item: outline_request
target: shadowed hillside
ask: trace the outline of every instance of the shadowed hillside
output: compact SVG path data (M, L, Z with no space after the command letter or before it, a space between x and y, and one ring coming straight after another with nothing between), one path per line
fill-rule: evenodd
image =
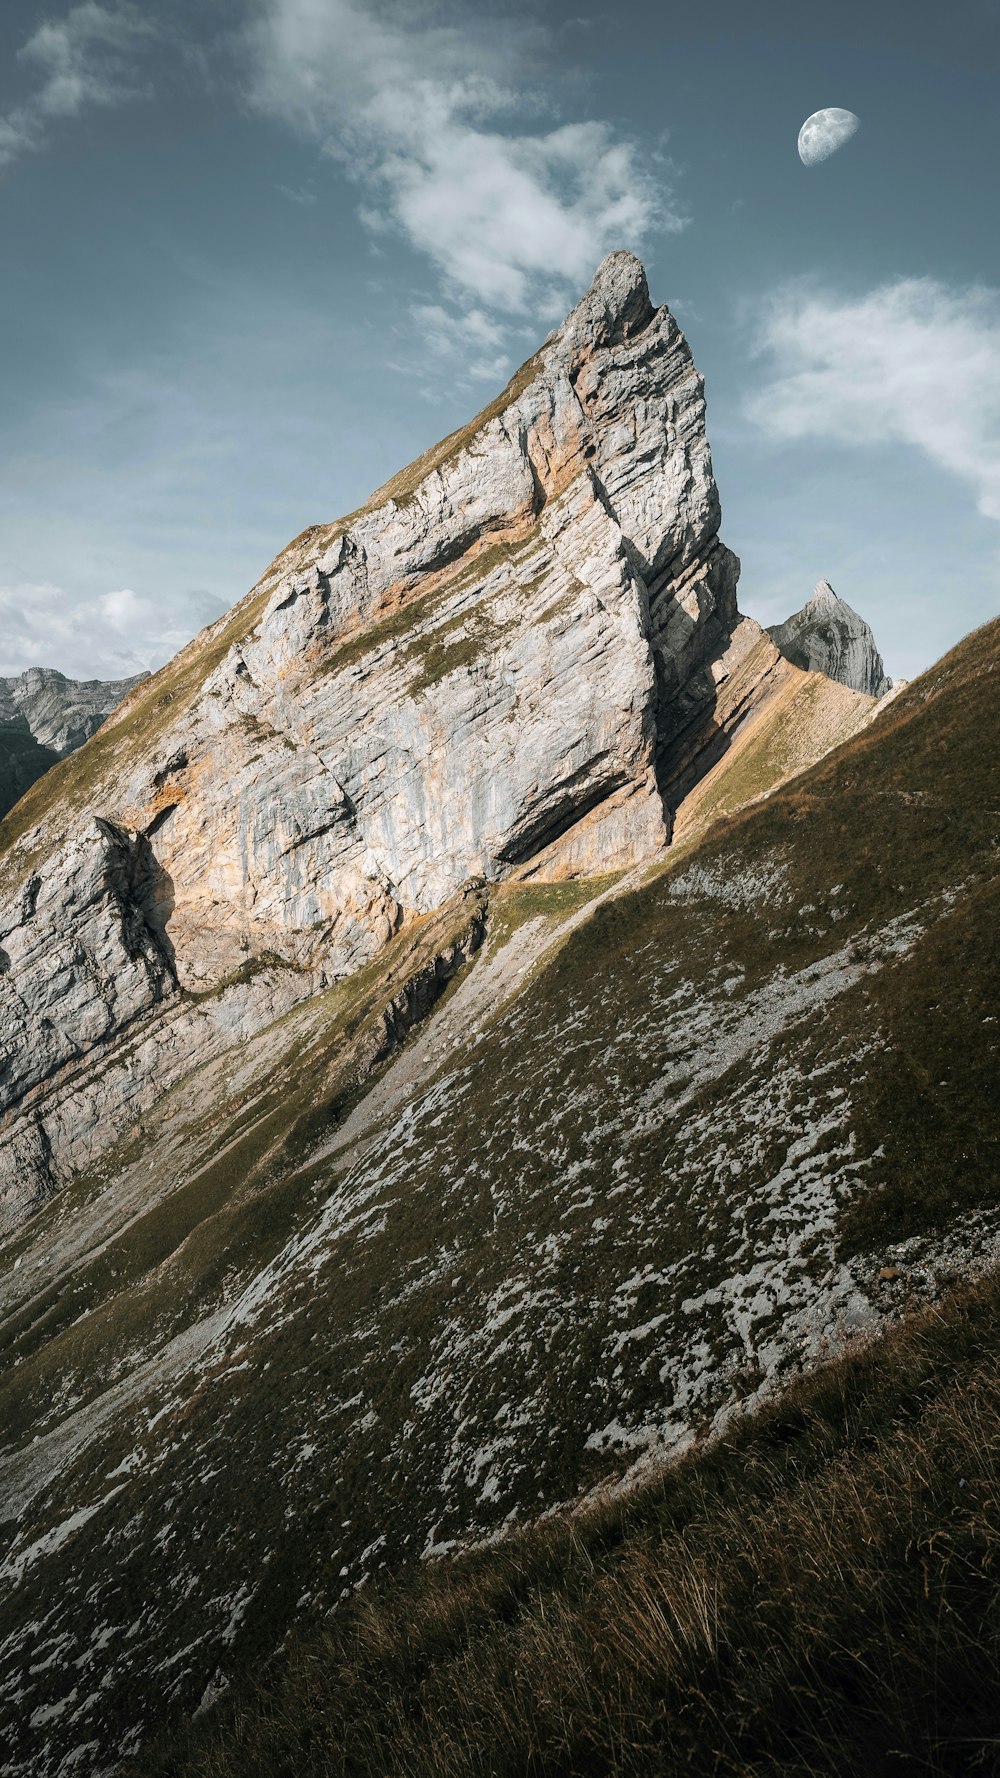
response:
M1000 808L992 737L1000 720L1000 622L971 637L842 748L763 802L654 862L601 883L481 885L404 933L371 966L185 1078L123 1136L119 1146L32 1219L4 1248L3 1496L16 1520L6 1562L2 1673L14 1774L71 1772L75 1748L123 1752L170 1711L185 1715L255 1669L306 1612L316 1621L378 1575L500 1530L681 1450L829 1356L986 1266L997 1251L997 910ZM719 1608L737 1622L755 1585L735 1558ZM209 994L188 1002L192 1021L219 1015Z
M569 1774L643 1778L655 1773L711 1778L845 1778L852 1774L988 1774L1000 1769L996 1730L1000 1707L1000 1506L997 1485L1000 1462L1000 1286L993 1274L864 1350L789 1388L781 1399L621 1499L595 1502L479 1552L444 1561L368 1590L331 1622L303 1625L261 1680L240 1690L197 1726L151 1746L128 1773L140 1778L503 1778Z

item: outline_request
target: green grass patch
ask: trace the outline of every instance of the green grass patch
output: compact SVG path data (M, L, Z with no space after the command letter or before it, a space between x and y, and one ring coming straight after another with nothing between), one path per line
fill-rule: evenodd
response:
M498 887L491 896L488 921L491 942L497 950L510 939L518 929L532 919L540 917L555 924L578 911L621 879L623 872L612 872L590 877L581 877L553 883L507 883Z

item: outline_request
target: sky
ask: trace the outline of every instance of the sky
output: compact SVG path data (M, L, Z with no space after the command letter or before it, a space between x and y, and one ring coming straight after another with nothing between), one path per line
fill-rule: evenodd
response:
M911 677L1000 607L1000 108L996 103L1000 0L863 0L827 7L773 0L655 1L447 4L431 0L4 0L0 31L0 675L38 664L105 678L156 666L242 594L292 535L356 507L398 468L486 404L584 290L605 252L626 245L644 258L654 300L671 305L704 374L725 541L742 557L741 607L767 624L787 617L825 578L871 622L891 675ZM858 115L859 132L827 161L805 168L795 148L802 120L827 105Z

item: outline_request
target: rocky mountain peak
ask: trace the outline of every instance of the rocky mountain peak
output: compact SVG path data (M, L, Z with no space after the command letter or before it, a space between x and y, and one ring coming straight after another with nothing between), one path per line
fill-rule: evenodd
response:
M10 1778L69 1778L114 1769L156 1717L191 1716L264 1660L307 1608L318 1625L379 1572L513 1526L699 1437L905 1300L902 1266L883 1266L886 1217L914 1215L913 1164L931 1130L942 1164L915 1210L935 1219L968 1179L958 1085L936 1048L912 1062L912 1034L954 1050L952 1021L912 1018L960 957L989 955L996 831L983 733L995 732L1000 634L973 642L856 754L773 798L769 792L867 724L876 700L789 662L736 604L737 561L721 541L702 384L683 335L631 255L612 255L577 308L483 412L394 476L358 512L300 533L242 602L129 697L0 822L0 1378L0 1517L11 1521L2 1563L0 1733ZM979 1059L989 1108L992 982L972 969L958 1054ZM927 845L926 810L963 793L963 849ZM953 1266L954 1248L928 1253L918 1221L912 1279ZM855 620L827 588L807 629ZM44 672L21 685L14 703L60 690ZM984 1139L983 1202L995 1213L995 1168Z
M590 288L551 339L559 339L565 342L588 340L594 346L615 346L641 332L653 318L655 311L650 296L644 267L634 254L625 250L618 250L608 255L598 268Z
M50 767L85 744L129 691L149 675L143 674L120 681L74 681L54 668L32 667L15 677L0 678L0 819Z
M757 715L796 698L798 677L735 601L739 562L719 539L720 505L706 432L704 385L670 310L652 305L642 264L630 253L610 254L579 304L487 408L398 473L346 519L307 528L279 556L244 600L126 700L82 751L47 775L0 826L0 1027L8 1033L0 1080L0 1226L14 1221L100 1156L115 1132L191 1069L374 961L398 936L446 905L473 879L557 881L632 868L664 848L690 788L743 749L742 798L772 787L773 768L745 757ZM845 692L816 751L797 741L787 769L805 763L865 715ZM6 688L19 709L61 696L70 682L46 675ZM47 1018L54 955L64 959L58 1024Z
M768 627L768 633L784 657L804 670L822 673L856 691L879 698L892 688L869 625L833 588L827 580L821 580L815 587L813 595L802 608L782 624Z
M73 680L54 668L30 667L16 677L0 678L0 723L24 723L37 743L61 757L73 752L88 740L129 691L150 675L143 673L115 681Z

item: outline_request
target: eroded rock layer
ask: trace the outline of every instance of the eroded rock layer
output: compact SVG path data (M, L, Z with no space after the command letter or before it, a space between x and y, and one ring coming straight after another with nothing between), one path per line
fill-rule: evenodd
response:
M195 997L213 997L216 1019L198 1022L210 1054L261 1019L371 960L405 921L445 903L469 878L497 879L525 867L555 877L628 866L665 843L678 793L673 766L680 738L709 715L716 690L710 663L725 653L736 617L737 559L719 542L719 503L705 431L703 386L684 338L666 308L653 308L640 263L622 252L606 260L586 297L487 411L391 481L345 522L308 531L280 556L250 597L153 679L137 688L93 743L17 808L7 828L0 906L3 1136L0 1181L8 1222L94 1157L179 1066L200 1054L191 1030Z

